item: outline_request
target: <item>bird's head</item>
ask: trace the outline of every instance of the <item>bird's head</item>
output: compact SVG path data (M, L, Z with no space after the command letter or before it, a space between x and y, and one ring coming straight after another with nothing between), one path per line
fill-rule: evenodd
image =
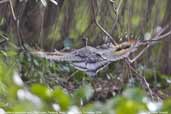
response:
M136 44L137 40L131 39L129 39L129 40L121 43L117 45L116 46L116 51L118 51L124 49L130 48L132 45Z

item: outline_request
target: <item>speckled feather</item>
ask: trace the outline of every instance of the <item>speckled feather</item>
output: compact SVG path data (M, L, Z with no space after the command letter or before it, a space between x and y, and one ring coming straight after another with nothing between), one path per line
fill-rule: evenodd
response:
M71 63L71 65L77 69L85 72L89 75L91 76L95 76L98 72L107 66L112 62L123 59L123 58L128 57L130 53L136 50L136 47L133 45L128 44L124 45L119 45L115 47L107 49L99 49L89 46L84 47L80 49L75 50L71 52L66 53L58 52L41 52L33 53L40 57L45 58L51 60L62 62L63 61ZM124 47L125 49L122 48ZM129 45L127 46L125 45Z

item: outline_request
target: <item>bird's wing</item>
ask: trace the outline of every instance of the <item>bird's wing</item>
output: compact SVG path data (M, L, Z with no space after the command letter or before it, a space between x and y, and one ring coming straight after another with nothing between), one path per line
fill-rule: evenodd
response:
M73 56L81 59L79 60L72 60L76 62L83 61L86 63L90 63L88 62L93 63L94 63L104 60L104 58L99 54L97 49L93 47L88 46L83 48L82 48L75 51L71 52L71 55L75 55Z
M58 52L60 51L50 52L36 51L30 53L34 54L33 55L43 58L50 60L59 61L59 62L62 61L81 61L82 59L80 57L76 56L70 52L68 53Z
M87 63L83 62L72 62L71 65L77 69L85 72L90 76L94 76L95 75L101 70L107 66L109 66L107 65L111 63L111 62L104 60L103 61L99 61L94 63L88 62Z
M109 65L111 62L109 61L103 60L105 61L101 61L96 63L88 63L87 66L87 72L93 72L97 74L97 73Z
M61 61L72 62L76 61L74 62L81 62L85 61L85 62L90 60L94 61L98 61L99 57L96 56L96 51L95 51L96 49L92 47L86 46L88 47L86 47L72 51L67 53L66 51L66 53L57 51L53 52L49 52L37 51L32 52L32 54L37 56L43 58L50 60L59 61L59 62Z

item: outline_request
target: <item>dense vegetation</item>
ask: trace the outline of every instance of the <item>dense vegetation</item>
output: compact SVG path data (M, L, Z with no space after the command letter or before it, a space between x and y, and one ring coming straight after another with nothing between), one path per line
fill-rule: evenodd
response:
M88 76L83 72L76 70L69 63L61 62L49 61L32 55L29 51L32 50L47 50L45 51L64 50L70 48L78 48L83 47L81 40L84 36L89 38L88 44L95 47L104 44L106 36L117 42L122 42L131 39L141 40L148 39L152 36L154 31L158 28L169 26L167 32L171 30L171 0L165 0L162 1L158 0L1 0L0 3L0 86L0 114L5 114L5 112L30 112L34 111L39 112L65 112L68 114L93 114L147 114L152 113L171 114L171 107L171 54L170 35L163 39L153 46L149 48L145 52L137 61L130 66L123 60L112 63L94 78ZM138 52L131 55L133 58Z

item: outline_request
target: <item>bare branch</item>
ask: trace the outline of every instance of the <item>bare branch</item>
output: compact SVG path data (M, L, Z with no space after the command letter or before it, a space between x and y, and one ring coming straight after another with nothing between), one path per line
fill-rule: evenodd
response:
M140 56L142 56L145 51L152 45L158 41L159 41L168 36L171 35L171 31L168 32L162 35L161 34L165 32L165 30L169 27L167 26L162 29L157 33L156 34L153 38L150 39L152 40L145 40L141 42L141 41L136 43L135 46L136 47L138 47L142 45L146 45L146 47L135 57L131 60L130 58L127 58L130 63L132 63L136 61Z
M157 41L159 41L168 36L171 35L171 31L168 32L162 35L156 37L150 40L146 40L142 42L148 42L151 43L149 42L153 43Z
M92 10L93 14L93 18L95 18L93 20L95 23L100 29L101 30L109 37L114 45L117 45L117 43L111 35L100 25L96 18L95 7L93 0L91 0L92 9L93 11Z
M142 57L142 55L150 46L151 45L147 45L138 55L131 60L132 59L128 58L129 62L132 63L136 61L141 55Z
M9 0L10 5L12 13L14 20L16 20L16 16L14 11L13 4L11 0Z
M152 89L150 88L149 84L145 78L145 77L139 74L136 70L137 69L132 68L134 67L132 66L131 65L127 60L126 62L127 64L130 69L136 74L137 74L137 75L141 80L142 81L143 81L142 85L146 85L145 86L148 90L152 99L153 100L154 100L153 93Z
M0 34L0 36L4 37L2 38L5 38L0 41L0 45L3 44L8 41L8 38L5 36Z
M116 15L113 26L112 27L111 34L113 32L115 28L119 18L118 19L119 15L119 12L121 5L123 1L124 0L120 0L119 4L116 10L114 10L116 14Z
M154 33L154 37L153 37L149 40L145 40L141 42L146 42L157 41L157 40L165 37L169 35L170 35L170 33L171 31L170 31L166 33L165 33L164 37L163 34L161 38L161 34L165 32L166 30L166 28L167 30L169 26L167 26L161 29L156 33Z
M95 22L98 27L109 37L114 44L115 45L117 45L117 43L111 35L99 24L97 20L94 20L97 22Z
M10 3L10 6L11 10L14 20L16 20L16 16L14 12L13 4L11 0L1 0L0 3L0 4L8 2Z

